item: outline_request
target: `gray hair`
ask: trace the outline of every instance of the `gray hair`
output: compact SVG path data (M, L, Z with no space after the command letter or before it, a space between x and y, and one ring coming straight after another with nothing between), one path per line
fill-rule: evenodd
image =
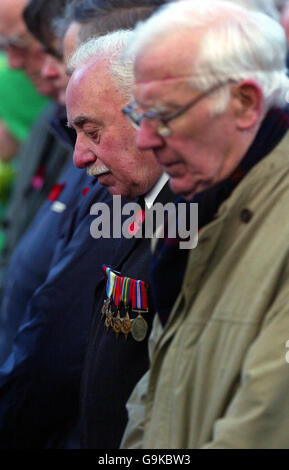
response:
M129 99L131 95L131 91L134 77L133 74L133 58L124 57L123 51L127 48L133 35L133 31L123 30L119 30L100 37L90 39L79 47L75 52L70 60L68 65L69 73L73 73L77 69L81 68L89 61L95 57L99 58L99 57L107 59L109 65L109 69L113 78L121 93Z
M280 24L268 16L260 12L246 9L227 0L218 1L212 0L193 1L184 0L171 3L161 9L145 22L139 24L135 31L131 46L127 51L126 55L136 56L152 47L154 43L166 41L172 32L187 33L193 34L198 27L205 29L196 54L193 58L191 85L202 91L206 91L218 83L225 82L229 79L239 81L245 79L252 79L258 83L263 92L265 108L275 105L283 107L286 103L285 96L289 88L289 82L286 65L287 45L284 31ZM219 113L223 112L228 102L230 90L226 87L211 97L212 111ZM187 52L185 46L181 46L183 51Z

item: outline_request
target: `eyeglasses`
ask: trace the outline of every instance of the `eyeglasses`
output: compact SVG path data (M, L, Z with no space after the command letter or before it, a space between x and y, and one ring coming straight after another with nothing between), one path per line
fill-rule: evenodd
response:
M227 81L219 83L212 87L208 90L187 103L175 111L168 114L164 115L158 112L149 111L142 113L138 112L139 105L134 101L122 109L123 114L127 117L135 128L139 130L143 119L146 119L159 121L159 125L157 129L158 134L163 137L169 137L172 133L171 129L167 126L168 122L182 115L189 109L195 105L204 98L214 92L223 87L229 83L236 83L236 80L229 79Z

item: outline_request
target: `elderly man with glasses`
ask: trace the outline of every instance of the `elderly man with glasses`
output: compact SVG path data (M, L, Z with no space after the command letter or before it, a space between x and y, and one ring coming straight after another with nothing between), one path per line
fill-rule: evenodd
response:
M289 330L288 284L289 254L288 246L289 224L286 215L289 202L288 111L285 107L288 82L286 67L286 38L279 24L261 13L250 11L224 1L205 0L201 2L180 1L169 5L137 28L127 54L135 56L134 103L122 110L138 127L137 146L143 150L153 149L156 157L170 177L170 185L174 192L199 202L201 216L198 245L184 261L183 277L172 311L163 300L171 289L156 289L157 312L151 337L151 368L136 387L128 403L130 420L122 443L122 447L165 448L277 448L288 446L289 388L289 366L286 359ZM177 275L171 250L171 261L164 270L155 265L159 275L172 279L171 288ZM155 256L163 267L166 251L157 245Z

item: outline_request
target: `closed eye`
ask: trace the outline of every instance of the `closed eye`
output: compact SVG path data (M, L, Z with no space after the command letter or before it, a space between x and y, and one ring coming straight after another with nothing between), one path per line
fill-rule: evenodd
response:
M85 135L86 135L92 140L96 143L99 143L100 139L100 135L101 133L99 129L92 131L84 131Z

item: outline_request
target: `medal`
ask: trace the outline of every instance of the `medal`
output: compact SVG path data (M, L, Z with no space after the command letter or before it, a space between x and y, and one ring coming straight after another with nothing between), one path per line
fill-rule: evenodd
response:
M120 311L118 308L116 317L113 317L112 322L112 327L114 331L116 334L116 338L118 338L119 334L121 331L121 322Z
M131 332L132 336L136 341L141 342L146 338L148 330L148 324L141 314L148 312L147 289L147 285L144 281L136 280L132 280L132 310L138 313L137 317L132 320Z
M116 276L116 280L113 292L113 298L114 304L117 308L117 316L112 318L112 328L116 335L117 339L121 330L121 322L120 311L121 295L124 278L119 276Z
M106 313L105 322L106 332L108 333L110 328L112 325L113 313L111 309L111 306L110 306Z
M128 334L131 332L131 328L132 322L129 316L129 308L127 305L125 317L121 318L121 331L124 335L126 340L127 340Z
M101 312L101 318L104 319L105 328L107 333L112 325L113 316L112 305L112 295L116 281L117 276L116 275L109 267L105 266L104 267L104 271L106 278L106 291L107 297L104 301L104 303Z
M147 290L148 286L144 281L132 279L127 277L123 277L117 274L110 268L104 265L104 270L106 277L106 291L107 297L103 304L101 312L101 318L103 319L107 334L112 327L117 339L122 332L126 341L130 332L134 340L140 342L146 338L148 331L148 325L142 314L148 312ZM130 316L130 310L138 315L133 320ZM125 311L125 315L121 317L121 311ZM116 314L114 317L114 305L116 308Z
M136 341L140 342L144 340L147 334L148 329L148 325L146 321L141 314L141 312L139 312L138 316L132 321L131 332L132 336Z
M104 301L101 311L101 319L103 320L106 315L107 312L110 305L110 299L108 298L107 297Z
M125 340L127 340L128 335L131 331L131 325L132 323L129 315L130 301L130 289L131 279L127 277L124 277L123 280L121 296L122 302L124 306L125 310L125 316L121 318L121 331L124 335L125 336Z

